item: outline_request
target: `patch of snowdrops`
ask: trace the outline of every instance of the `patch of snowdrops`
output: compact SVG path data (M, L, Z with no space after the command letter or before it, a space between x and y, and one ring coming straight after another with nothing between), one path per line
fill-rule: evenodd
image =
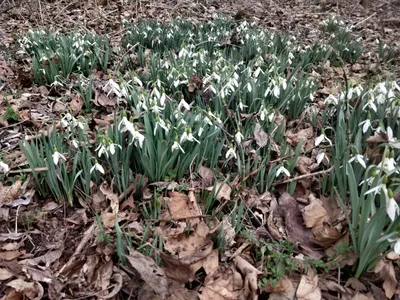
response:
M203 165L223 174L231 174L247 179L242 184L257 188L260 193L271 190L277 181L293 178L288 185L288 192L295 192L299 157L305 156L313 160L316 171L326 171L317 190L321 194L338 200L346 212L354 248L361 255L355 274L370 269L375 258L392 244L397 252L400 247L396 236L400 211L394 195L400 192L399 162L400 150L400 89L398 83L390 80L365 84L347 85L340 93L330 95L325 99L316 99L318 86L309 73L311 66L317 67L328 59L341 63L357 61L363 49L359 41L351 41L351 33L338 22L324 24L334 36L330 36L326 43L304 46L294 37L267 32L245 21L239 24L218 20L196 25L180 21L164 24L154 22L137 24L127 28L120 53L130 52L122 57L120 73L103 84L102 92L116 101L117 107L113 124L96 132L95 141L88 136L87 121L83 116L75 117L68 113L62 116L60 124L65 130L49 132L48 137L21 144L31 168L47 167L47 172L33 173L42 196L50 193L60 200L73 201L76 187L90 197L90 182L97 184L105 180L112 182L119 193L124 192L137 174L143 174L151 181L180 180ZM49 47L51 38L32 33L29 38L22 40L23 46L39 63L47 61L52 52L63 51L65 37L56 38L55 48ZM312 143L315 155L303 149L304 139L294 146L287 140L286 123L300 119L305 123L314 124ZM98 39L72 36L70 51L76 61L70 71L81 69L86 50L97 54ZM324 100L325 109L315 110L317 100ZM106 57L96 62L107 69ZM60 70L64 76L69 72Z

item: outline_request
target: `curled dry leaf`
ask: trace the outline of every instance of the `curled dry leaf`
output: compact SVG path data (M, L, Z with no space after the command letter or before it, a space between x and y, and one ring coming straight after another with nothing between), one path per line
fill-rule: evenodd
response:
M282 209L284 217L285 223L285 228L288 235L289 240L295 243L298 243L299 245L304 251L307 255L314 259L319 259L323 256L321 252L317 250L316 245L311 242L312 234L310 229L306 228L303 224L304 223L302 215L297 203L294 197L290 196L287 192L284 192L279 199L279 204Z
M185 220L192 225L198 224L200 221L200 219L195 217L201 215L201 211L199 205L198 207L197 201L192 201L187 195L177 192L169 192L169 198L163 198L168 204L168 210L165 210L162 216L162 220L167 221L172 219L177 221L181 220Z
M204 286L199 295L199 300L208 300L210 299L217 300L246 299L243 289L244 285L242 277L238 271L233 268L220 267L211 274L206 277L204 282Z
M83 101L80 95L79 94L75 94L72 98L69 104L69 106L74 116L78 115L81 111L83 107Z
M23 183L21 179L17 179L11 186L3 186L2 182L0 182L0 207L4 205L4 204L8 204L10 203L19 196L21 187Z
M0 281L8 280L9 279L15 275L9 270L5 268L0 268Z
M354 292L352 289L344 287L333 281L327 280L322 283L321 290L326 291L337 293L338 293L341 295L341 299L348 299L350 300L354 293Z
M203 166L200 166L198 172L201 178L202 178L202 182L204 186L210 186L213 184L214 176L214 175L211 169L208 168Z
M215 191L216 195L215 196L218 201L220 201L224 199L229 201L231 196L232 188L227 184L223 182L219 182L217 183L216 184ZM213 191L214 187L212 185L205 190L212 191Z
M126 255L126 257L131 266L136 270L144 281L153 289L155 293L159 294L164 299L168 294L168 284L166 276L164 270L158 266L152 258L146 256L132 248L128 247L129 255Z
M323 248L327 248L341 238L342 234L335 228L330 224L330 219L324 207L322 202L318 199L314 197L310 197L310 204L303 208L302 212L305 226L311 229L312 234L311 241L316 244L322 246Z
M29 282L25 281L22 279L16 279L12 281L7 283L6 286L8 286L12 288L16 291L21 293L29 299L40 299L43 297L44 291L43 287L38 283L36 282Z
M373 270L373 271L379 275L379 276L383 281L383 288L385 292L386 298L391 299L395 293L397 289L397 283L396 274L393 265L394 264L390 261L386 261L380 260L375 266Z
M253 299L257 299L258 292L258 275L262 275L262 272L260 271L255 267L243 258L240 256L235 256L234 261L236 266L244 276L244 280L245 296L248 298Z
M355 278L349 278L346 282L345 287L350 287L355 290L358 291L366 291L367 289L366 287L359 279Z
M311 275L302 275L299 285L296 292L296 297L297 295L298 300L315 300L322 299L321 296L321 291L319 287L318 286L318 276L314 274L309 274Z

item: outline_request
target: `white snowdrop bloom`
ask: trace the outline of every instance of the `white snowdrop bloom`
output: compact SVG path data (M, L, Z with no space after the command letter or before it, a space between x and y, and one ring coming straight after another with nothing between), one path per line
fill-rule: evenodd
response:
M71 142L73 146L77 149L79 148L79 144L77 140L76 139L72 139Z
M191 107L190 104L189 104L185 101L183 97L182 97L178 105L178 111L179 109L180 111L183 106L186 111L190 111Z
M112 155L114 155L116 151L116 147L120 148L122 151L122 147L119 145L114 143L110 143L107 147L106 151L107 149L107 153L108 152Z
M264 74L264 73L260 67L258 67L255 71L253 75L255 78L259 78L258 77L260 73Z
M400 254L400 238L398 238L393 242L395 242L393 247L395 252L398 254Z
M386 154L383 158L381 162L377 165L378 168L382 168L388 175L390 175L394 173L396 169L396 163L394 159L394 151L392 157L392 151L390 154ZM379 173L379 169L377 172Z
M329 161L328 157L326 156L326 152L324 151L319 151L319 152L316 157L317 165L319 166L322 162L324 159L325 158Z
M94 150L98 152L98 157L100 157L104 154L105 154L107 158L108 156L107 148L105 146L105 141L103 141L97 146L98 147Z
M134 134L134 127L133 123L128 120L126 116L124 116L121 121L119 125L118 126L118 130L119 128L120 132L124 132L129 131L133 136Z
M241 144L241 142L244 138L240 130L240 128L238 128L238 130L236 134L235 135L235 139L238 144Z
M199 138L203 133L204 132L204 128L202 127L200 127L198 133Z
M238 105L240 110L243 111L244 107L245 108L249 106L243 104L242 99L239 100L239 105Z
M227 160L230 160L231 158L235 158L236 160L237 156L235 150L231 144L230 147L226 154L226 156L225 156Z
M263 106L265 105L261 105L259 113L260 115L260 119L263 121L267 118L269 114L268 110Z
M363 107L363 111L364 110L368 107L376 112L377 112L377 108L374 102L373 103L373 99L374 98L370 97L367 102Z
M321 135L316 138L315 141L315 146L317 146L323 142L324 141L328 142L332 147L332 143L331 141L325 134L325 130L323 129L322 128Z
M393 147L397 149L400 149L400 142L397 138L393 136L393 129L392 131L391 127L387 127L387 129L386 131L389 144Z
M285 168L283 164L281 164L276 173L276 177L277 177L282 173L289 177L291 176L289 171Z
M334 95L330 94L324 101L324 104L330 105L331 104L338 105L339 101L338 100Z
M72 120L73 121L76 119L69 113L68 113L64 115L65 116L61 118L60 123L63 128L64 126L64 128L69 126Z
M177 138L176 138L171 148L172 153L173 152L178 149L182 151L182 153L186 153L185 152L181 146Z
M6 174L7 173L11 170L10 169L8 165L9 164L7 164L2 161L0 161L0 173Z
M400 92L400 87L395 80L394 82L393 80L392 85L392 89L397 89L398 92Z
M188 134L186 130L185 130L181 136L179 141L180 143L181 144L187 140L188 138Z
M91 170L90 168L90 173L91 173L95 170L96 170L103 174L105 173L104 168L99 164L97 160L96 159L94 166L92 166Z
M400 213L400 209L396 201L393 196L393 193L391 189L388 189L386 194L385 192L386 202L386 210L389 217L392 221L393 222Z
M246 87L247 85L247 90L250 92L252 92L252 86L250 82L248 83L247 83Z
M194 141L198 143L199 145L200 143L201 142L197 140L193 135L191 130L188 131L187 140L192 142Z
M55 151L52 155L53 161L55 165L58 165L58 163L60 160L61 159L65 161L66 159L61 153L56 150Z
M363 155L357 154L355 154L348 162L350 163L354 161L358 162L365 170L366 167L366 163L365 163Z

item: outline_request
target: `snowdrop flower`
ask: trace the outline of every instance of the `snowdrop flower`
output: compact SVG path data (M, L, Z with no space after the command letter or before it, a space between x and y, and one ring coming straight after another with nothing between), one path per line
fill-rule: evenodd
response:
M79 148L79 144L77 140L75 138L71 140L72 145L77 149Z
M317 165L319 166L324 159L325 158L329 161L328 157L326 156L326 152L324 148L323 152L321 149L319 152L316 157Z
M200 127L198 133L199 138L203 133L204 132L204 128L202 127Z
M64 126L64 128L69 126L71 121L75 120L75 118L69 113L68 113L63 117L61 118L60 123L63 128Z
M77 127L83 130L85 129L85 125L84 118L82 117L80 117L77 121L74 117L73 122L73 127L75 128Z
M179 104L178 105L178 110L182 110L181 109L183 106L186 111L190 111L191 108L189 104L184 100L183 96L182 96Z
M90 174L91 173L95 170L96 170L102 173L103 174L105 173L104 168L99 164L97 160L95 160L95 163L90 170Z
M116 151L116 147L119 147L122 151L122 147L119 145L111 142L108 146L106 150L107 150L106 154L108 152L112 155L114 155ZM144 136L143 139L144 141Z
M244 108L249 106L245 105L244 106L242 99L240 99L239 102L239 108L242 112Z
M176 137L174 142L171 148L172 153L173 152L178 149L182 151L182 153L186 153L185 152L181 146L179 142L178 137Z
M55 165L58 165L59 160L61 159L66 160L66 158L59 152L58 151L56 147L55 150L53 154L52 155L53 161Z
M321 135L316 138L315 141L315 146L317 146L322 143L321 142L325 141L329 143L332 147L332 143L331 140L325 135L325 131L323 128L321 131Z
M106 146L105 148L106 141L103 139L101 143L99 144L95 150L96 151L98 151L98 157L101 157L104 153L108 159L108 154Z
M287 176L289 177L291 176L289 171L285 168L283 164L281 164L276 173L276 177L277 177L282 173L283 173Z
M141 87L143 87L143 83L141 81L136 75L137 74L134 74L133 79L133 81Z
M354 161L358 162L365 170L366 166L363 155L361 155L357 153L357 154L354 155L348 162L350 163Z
M361 122L360 122L359 126L363 125L362 129L363 133L366 133L367 132L370 127L371 129L371 122L370 120L371 116L369 111L368 114L367 119Z
M367 102L363 107L363 110L367 109L365 108L368 107L376 112L377 112L377 108L373 101L374 101L373 98L374 97L369 97L369 98Z
M330 104L338 105L338 100L334 95L330 94L324 101L324 105L325 104L331 105Z
M389 239L390 242L394 242L393 248L394 250L397 254L400 254L400 238L398 237L399 238L392 240L394 239Z
M2 161L0 161L0 173L1 173L5 174L9 172L10 168L9 168L8 164L7 164Z
M227 160L230 160L232 157L236 159L237 158L235 150L235 148L233 148L232 144L231 144L228 151L227 150L226 156L225 156Z
M156 116L156 123L154 128L153 135L156 135L157 130L159 127L163 128L166 132L167 134L169 131L169 127L171 127L167 125L163 119L159 119L161 118L157 115Z
M386 210L389 217L392 221L393 222L400 213L400 209L396 201L393 196L393 193L391 189L388 189L386 195L385 193L386 201Z
M119 125L118 126L118 130L119 128L120 132L124 132L128 131L133 135L134 130L134 126L133 123L128 120L126 116L124 116L121 121Z
M238 130L236 134L235 135L235 139L238 144L241 144L241 142L244 138L242 134L241 135L241 131L239 127Z
M263 104L262 104L260 108L259 115L260 113L260 118L263 122L264 121L266 117L267 117L269 113L267 109L265 108Z
M141 148L143 147L143 143L145 139L145 136L139 132L139 130L137 126L134 126L133 131L131 133L133 138L132 142L134 141L138 141L140 149Z
M187 140L192 142L194 141L198 143L199 144L201 143L193 136L192 131L190 128L188 131Z
M391 175L396 169L396 163L394 159L394 151L389 152L391 153L385 153L383 158L381 162L376 166L379 168L383 168L385 172L389 175ZM378 173L380 172L378 169Z
M397 149L400 149L400 141L398 141L396 137L393 136L393 129L392 131L391 127L387 127L387 129L386 131L389 144L393 147Z
M160 104L163 106L165 105L166 97L165 91L163 87L162 89L162 93L159 100L160 100Z
M255 71L253 75L255 78L259 78L258 77L260 73L264 74L264 73L260 67L258 67Z
M400 93L400 86L395 82L397 81L393 81L392 84L392 89L397 89Z

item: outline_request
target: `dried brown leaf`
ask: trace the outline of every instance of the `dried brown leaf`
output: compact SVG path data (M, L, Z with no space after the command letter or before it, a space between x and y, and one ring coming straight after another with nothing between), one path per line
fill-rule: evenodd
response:
M235 256L234 261L236 266L244 277L245 296L253 299L259 294L257 293L258 287L258 275L262 275L262 272L260 271L246 260L240 256Z
M224 199L229 201L232 190L232 188L227 184L223 182L219 182L217 183L216 184L215 191L216 195L215 196L218 201L220 201ZM215 188L211 186L206 189L206 190L211 191Z
M379 276L383 281L383 288L385 292L386 298L391 299L395 293L397 288L397 281L395 272L392 261L386 261L380 260L376 265L373 270L373 271L379 275Z
M161 218L166 221L170 220L171 218L174 220L185 220L187 217L187 222L193 225L200 223L200 218L193 218L201 215L201 211L199 205L198 207L197 201L191 201L188 195L183 194L178 192L169 192L169 198L163 198L168 204L168 210L164 211Z
M318 286L318 276L316 275L312 274L310 275L302 275L296 294L298 300L314 300L321 299L321 291L319 287Z
M226 268L220 267L211 274L207 276L204 283L204 287L199 295L199 300L208 300L210 299L217 300L246 299L244 292L244 283L242 278L240 274L233 268Z
M129 255L126 255L126 257L131 266L139 273L142 279L153 289L155 293L159 294L161 297L165 298L168 294L168 284L166 276L164 270L158 266L152 258L146 256L132 248L128 247Z
M0 268L0 281L8 280L9 279L15 275L9 270L5 268Z
M203 166L200 166L198 173L202 179L203 185L206 186L211 186L213 182L214 178L214 175L211 169L208 168Z
M79 94L75 94L72 98L69 104L69 108L70 107L72 112L74 116L78 115L81 111L83 107L84 102Z
M6 286L12 287L16 291L21 293L25 296L30 299L40 299L43 297L44 291L42 286L38 283L24 281L23 279L16 279L6 284Z

